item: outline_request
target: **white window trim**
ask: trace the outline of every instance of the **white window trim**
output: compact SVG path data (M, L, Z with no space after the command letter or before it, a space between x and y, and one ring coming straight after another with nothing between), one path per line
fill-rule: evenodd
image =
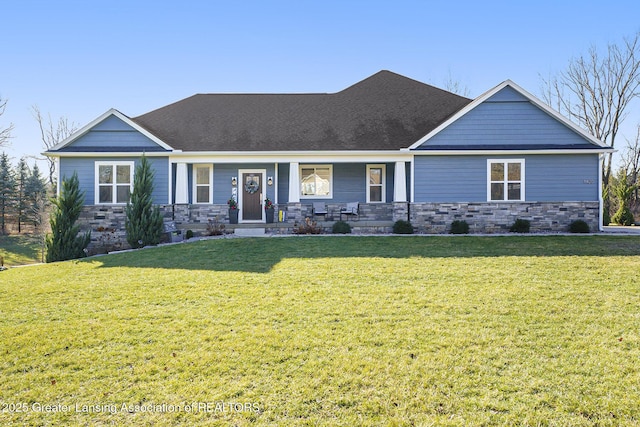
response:
M333 185L334 181L333 172L333 164L299 164L298 168L299 174L298 188L301 199L333 199ZM303 178L302 173L302 169L308 169L311 168L329 168L329 195L321 195L323 196L315 195L303 195L302 192L301 183Z
M386 203L386 164L367 164L366 169L366 203ZM381 177L381 201L370 201L370 189L371 188L370 181L370 169L381 169L382 174Z
M522 202L526 200L525 193L525 159L487 159L487 202ZM502 163L505 167L505 179L502 181L504 185L504 200L492 200L491 195L491 186L492 182L491 177L491 165L496 163ZM521 176L519 181L521 186L520 193L520 199L516 200L509 200L508 197L508 168L507 163L519 163Z
M200 164L196 163L192 165L192 204L213 204L213 164ZM197 167L207 167L209 170L209 203L197 203L197 188L199 185L197 183ZM203 184L199 186L204 186Z
M116 200L116 192L117 184L115 180L117 176L116 167L119 166L126 165L130 166L130 194L133 190L133 183L135 167L135 161L96 161L94 167L94 201L96 205L124 205L127 203L116 203L112 201ZM100 166L114 166L114 183L110 184L112 187L112 192L111 203L100 202L100 191L99 172Z

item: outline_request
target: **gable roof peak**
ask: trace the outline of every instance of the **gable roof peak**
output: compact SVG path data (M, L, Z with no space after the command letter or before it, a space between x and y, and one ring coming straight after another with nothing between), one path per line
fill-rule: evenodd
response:
M472 100L446 90L402 75L388 70L380 70L374 74L336 93L337 94L348 94L359 91L387 91L426 90L432 93L439 93L444 96L452 96L469 102Z
M592 144L599 147L607 149L611 148L584 129L561 114L532 94L511 80L508 79L490 89L473 100L430 132L409 147L409 149L416 149L465 115L508 86L527 99L527 101L584 138Z
M110 109L83 127L67 137L67 138L56 145L47 150L46 153L51 153L62 149L70 145L81 137L89 133L92 129L112 116L120 120L135 130L139 132L154 142L161 147L168 151L172 151L173 148L126 115L114 108L110 108Z

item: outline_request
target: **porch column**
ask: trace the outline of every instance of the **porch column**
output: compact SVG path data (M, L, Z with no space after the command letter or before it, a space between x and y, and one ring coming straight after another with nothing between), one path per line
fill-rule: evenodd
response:
M175 203L178 204L188 204L188 182L187 163L177 163L176 174L176 180Z
M397 161L395 164L394 173L394 193L393 202L407 202L406 181L406 177L405 162L401 161Z
M299 162L291 162L289 168L289 194L288 203L300 203L300 191L299 168Z

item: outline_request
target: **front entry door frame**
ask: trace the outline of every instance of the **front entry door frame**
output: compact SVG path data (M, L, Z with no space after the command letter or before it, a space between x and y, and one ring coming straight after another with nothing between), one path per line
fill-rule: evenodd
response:
M238 169L238 204L240 208L239 217L239 223L266 223L266 218L263 206L263 202L266 197L266 191L265 187L266 183L266 169ZM260 203L261 219L253 220L247 220L243 219L243 215L244 205L243 206L244 184L243 178L246 173L254 174L258 174L261 176L259 194L260 192Z

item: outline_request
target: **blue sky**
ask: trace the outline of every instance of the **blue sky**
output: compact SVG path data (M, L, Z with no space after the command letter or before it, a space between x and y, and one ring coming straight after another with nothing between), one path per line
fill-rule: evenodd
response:
M112 107L133 117L197 93L250 93L337 92L380 70L387 69L442 88L449 77L466 87L473 98L508 78L538 96L542 87L540 76L547 77L565 69L570 58L586 53L591 45L604 47L640 30L640 4L637 0L581 1L403 1L349 0L223 1L67 1L3 0L0 4L2 40L0 47L0 97L8 99L7 111L0 119L0 127L12 122L15 127L11 147L3 149L16 160L23 155L36 155L42 151L38 128L30 110L34 104L54 118L64 116L82 127ZM627 121L628 137L632 139L634 126L640 122L640 109L636 104Z

